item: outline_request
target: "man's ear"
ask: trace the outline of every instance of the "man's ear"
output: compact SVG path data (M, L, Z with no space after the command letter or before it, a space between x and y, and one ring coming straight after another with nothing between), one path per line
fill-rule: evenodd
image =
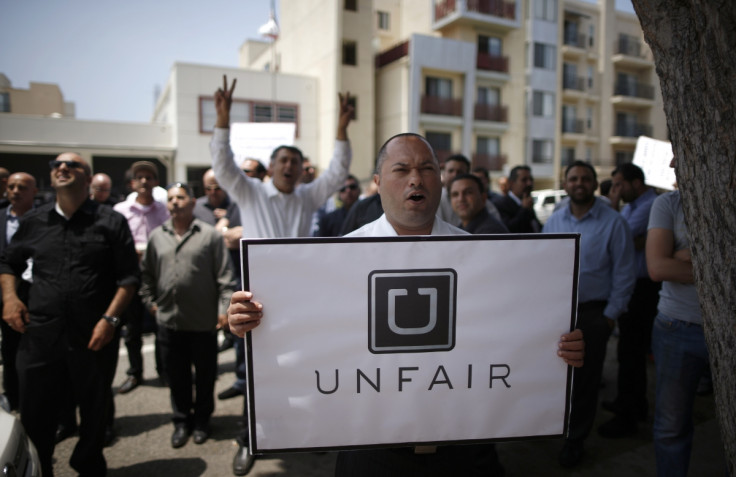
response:
M374 174L373 177L373 182L375 183L379 190L380 190L380 177L378 174Z

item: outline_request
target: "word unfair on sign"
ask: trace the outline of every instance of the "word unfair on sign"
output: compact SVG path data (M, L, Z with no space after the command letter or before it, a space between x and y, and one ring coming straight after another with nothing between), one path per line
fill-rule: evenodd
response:
M559 337L574 327L579 235L528 235L472 236L436 237L246 240L242 241L244 284L265 307L261 325L247 335L248 407L252 449L258 453L381 446L422 445L452 442L560 436L565 433L569 412L570 370L556 354Z

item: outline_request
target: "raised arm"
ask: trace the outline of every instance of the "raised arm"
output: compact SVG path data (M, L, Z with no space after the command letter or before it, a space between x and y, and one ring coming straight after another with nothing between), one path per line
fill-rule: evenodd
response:
M232 103L232 97L237 79L234 79L229 90L227 86L227 76L223 74L223 87L218 89L215 93L215 106L217 117L215 127L220 128L229 128L230 122L230 111Z
M354 115L354 110L353 106L349 104L350 94L348 91L345 95L338 93L340 105L337 133L337 140L344 141L348 141L347 128Z

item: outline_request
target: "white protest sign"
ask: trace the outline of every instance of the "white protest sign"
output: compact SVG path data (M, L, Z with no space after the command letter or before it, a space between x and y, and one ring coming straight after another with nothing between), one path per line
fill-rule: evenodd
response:
M275 148L282 145L294 145L296 123L231 123L230 143L236 164L239 166L245 158L254 158L260 160L264 165L268 165L272 153Z
M579 234L556 235L456 236L443 237L242 240L244 284L264 306L261 324L246 336L250 438L253 452L261 453L370 446L414 445L563 435L566 431L571 381L570 369L556 354L560 335L573 329L577 297L577 265Z
M641 135L638 139L632 162L643 170L646 184L658 188L668 190L673 190L676 179L674 169L670 167L670 163L673 157L672 147L670 142L657 140Z

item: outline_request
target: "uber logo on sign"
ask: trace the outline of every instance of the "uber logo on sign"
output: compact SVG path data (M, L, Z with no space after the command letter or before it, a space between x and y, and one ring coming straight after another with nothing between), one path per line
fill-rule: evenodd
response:
M369 350L373 353L450 351L455 346L455 318L457 273L451 269L421 269L419 270L383 270L371 272L369 276Z

